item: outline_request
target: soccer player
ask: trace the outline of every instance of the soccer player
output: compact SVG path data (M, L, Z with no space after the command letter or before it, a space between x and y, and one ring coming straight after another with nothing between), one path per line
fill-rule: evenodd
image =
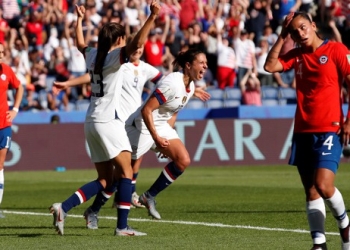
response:
M266 60L264 68L269 72L281 72L294 68L296 80L297 104L291 153L289 164L297 166L306 196L306 211L313 244L312 250L326 249L325 222L326 215L325 204L328 206L337 223L340 232L342 249L350 249L349 234L349 220L342 195L334 185L335 175L338 168L343 145L348 145L350 137L350 108L344 122L342 110L342 103L341 90L344 79L350 85L350 54L348 50L343 44L322 39L316 32L317 27L308 14L303 12L297 12L287 15L282 25L282 31L276 42L271 49ZM278 55L288 34L298 46L282 56Z
M3 196L4 188L4 167L5 159L11 143L11 138L12 134L11 125L13 120L16 116L19 110L19 108L23 95L24 90L22 85L11 68L3 62L5 56L5 52L4 45L0 42L0 80L1 92L0 119L0 204L1 206ZM13 106L10 111L7 100L7 89L14 89L16 90L14 102ZM0 212L0 218L4 218L4 214Z
M54 224L59 234L64 235L64 222L66 215L70 209L86 201L101 191L114 185L114 180L118 180L118 196L117 223L114 234L120 236L141 236L146 234L132 229L127 224L127 220L130 208L132 171L131 162L131 147L125 131L124 122L118 116L120 110L119 101L122 82L122 75L119 70L126 57L127 57L143 45L151 28L159 13L160 6L156 1L152 1L151 6L151 13L144 24L131 43L126 45L125 27L117 23L108 23L103 26L99 32L97 48L85 48L86 65L91 77L91 86L92 92L90 105L87 111L84 127L85 136L91 153L91 158L95 165L98 175L98 179L83 186L62 203L55 203L49 208L54 217ZM80 82L74 81L71 82L55 83L55 88L61 89L80 84ZM78 12L77 28L80 27L85 9L81 6L76 8L81 10L81 13ZM109 131L118 131L118 133L112 133ZM81 35L77 30L77 36Z
M140 59L143 53L144 46L142 46L129 56L129 62L123 64L119 70L123 76L123 81L120 100L120 112L118 113L118 117L121 121L125 122L129 116L137 110L142 105L142 94L145 84L150 81L156 84L163 74L159 70L147 63L141 60ZM98 229L98 213L100 209L109 199L115 190L114 191L113 187L98 193L92 205L83 213L86 221L86 225L88 229ZM136 181L140 165L132 162L133 168L132 184L131 203L134 207L145 207L138 202L139 197L136 192ZM114 204L113 206L117 208L118 200L118 191L114 198ZM127 45L133 39L133 35L130 35L127 39ZM139 159L140 163L142 159Z
M194 81L201 80L203 77L207 68L207 60L204 53L196 49L191 49L184 52L180 52L176 57L173 63L174 67L181 67L183 72L173 72L162 78L157 85L155 90L141 107L133 114L129 118L126 123L126 128L131 145L133 150L132 155L132 159L137 161L150 149L155 142L158 151L167 156L173 161L166 165L164 169L158 178L148 190L140 196L139 202L147 207L150 215L157 220L162 218L156 209L155 204L155 197L162 191L175 181L185 170L190 165L190 157L188 152L178 135L175 129L173 128L178 112L185 107L189 99L193 96L195 89Z

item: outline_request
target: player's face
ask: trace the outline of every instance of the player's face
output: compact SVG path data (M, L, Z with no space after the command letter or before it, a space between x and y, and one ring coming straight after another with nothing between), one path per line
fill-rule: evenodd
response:
M290 25L290 31L292 39L297 43L304 47L308 47L311 46L315 36L316 36L316 27L314 22L311 22L305 18L301 16L296 16L292 21Z
M135 52L130 55L130 61L133 62L139 61L142 55L144 50L144 46L141 46L143 47L137 49Z
M197 55L195 60L194 60L190 66L189 72L192 79L195 80L201 80L204 76L205 72L208 67L207 64L207 60L205 54L201 53Z

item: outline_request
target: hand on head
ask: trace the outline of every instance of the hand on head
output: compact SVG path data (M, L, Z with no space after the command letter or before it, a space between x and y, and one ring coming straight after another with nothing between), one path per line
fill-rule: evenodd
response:
M289 30L288 29L291 22L294 16L294 12L292 12L288 14L285 18L282 24L282 28L281 33L282 38L285 39L288 35Z

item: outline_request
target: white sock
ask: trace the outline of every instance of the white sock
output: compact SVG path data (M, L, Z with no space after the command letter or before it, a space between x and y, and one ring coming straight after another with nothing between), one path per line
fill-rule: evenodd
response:
M335 188L335 192L331 198L327 199L325 199L325 201L330 210L332 214L336 219L337 221L338 227L342 229L348 226L349 224L349 220L346 210L343 198L341 194L337 188Z
M2 170L4 169L0 170L0 205L2 202L4 187L4 170Z
M318 199L312 201L306 202L306 207L307 217L311 234L313 240L313 244L321 244L326 242L325 231L325 225L326 211L323 199L322 198L318 198Z

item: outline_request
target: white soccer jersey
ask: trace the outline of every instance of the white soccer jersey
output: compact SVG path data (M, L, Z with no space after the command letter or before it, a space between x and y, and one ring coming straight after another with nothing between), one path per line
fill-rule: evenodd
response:
M122 65L119 70L123 75L123 82L121 96L120 104L120 108L118 111L118 118L125 122L129 116L133 113L142 105L142 101L141 97L143 90L144 86L147 81L151 80L155 83L161 75L159 70L147 63L141 61L137 66L133 63L129 62Z
M175 72L169 74L161 79L158 84L153 94L158 100L160 104L159 108L153 111L153 120L155 127L157 131L165 125L167 126L167 122L173 115L175 113L184 108L187 103L194 93L195 87L193 80L189 85L187 89L184 84L183 77L183 73L179 72ZM142 105L130 118L127 123L131 124L134 122L138 130L145 134L150 134L142 118L141 111Z
M95 66L95 60L97 53L97 49L89 47L85 50L86 66L91 76L91 95L90 104L86 116L86 122L107 122L117 118L117 110L119 110L119 102L122 88L123 76L119 70L123 62L123 58L121 56L121 52L122 48L118 48L108 53L103 66L103 73L99 75L93 73Z

